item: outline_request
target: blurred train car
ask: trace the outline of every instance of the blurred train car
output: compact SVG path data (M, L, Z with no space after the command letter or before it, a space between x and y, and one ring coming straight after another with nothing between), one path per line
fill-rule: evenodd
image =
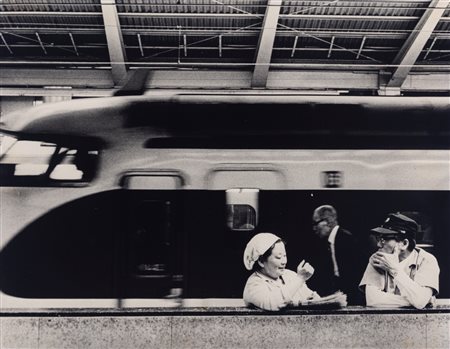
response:
M248 273L242 263L242 252L247 242L257 231L272 231L288 241L288 267L294 268L299 261L314 254L311 217L314 207L330 203L338 209L340 223L369 245L368 231L381 223L388 212L405 211L421 225L419 244L436 254L441 268L441 297L450 298L449 274L450 224L450 105L448 97L380 97L241 95L175 95L156 97L143 95L81 100L44 105L6 116L2 121L0 290L2 308L60 308L173 306L175 300L240 299Z

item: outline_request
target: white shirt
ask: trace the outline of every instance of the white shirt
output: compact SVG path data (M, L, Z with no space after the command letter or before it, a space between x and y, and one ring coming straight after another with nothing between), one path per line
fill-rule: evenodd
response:
M330 243L331 252L332 262L333 260L334 274L337 277L341 276L340 275L339 270L335 253L335 241L338 229L339 229L339 226L337 224L332 230L328 238L328 242Z
M438 294L439 290L439 267L436 258L428 252L416 247L407 258L400 263L401 267L399 272L393 279L387 272L376 270L369 262L359 286L366 286L366 301L369 306L384 307L412 306L421 309L429 303L433 303L435 298L431 296Z
M281 278L274 280L257 271L252 274L248 279L244 289L243 296L245 302L247 306L252 305L265 310L278 310L288 305L298 306L303 301L308 299L319 298L319 295L313 291L304 283L297 289L293 295L288 295L288 287L299 280L296 272L286 269Z
M408 275L410 274L410 266L416 264L418 253L415 249L409 255L409 256L399 263L400 266L403 271ZM386 271L385 276L385 291L389 293L396 294L400 295L400 291L397 286L397 284L395 278L389 277L388 273Z

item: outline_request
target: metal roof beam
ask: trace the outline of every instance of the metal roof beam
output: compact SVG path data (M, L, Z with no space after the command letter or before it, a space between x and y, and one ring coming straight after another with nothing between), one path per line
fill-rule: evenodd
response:
M294 57L297 45L298 40L298 36L295 36L294 42L291 53L291 58Z
M364 45L366 40L366 36L364 36L360 45L356 58L358 60L362 51Z
M397 66L390 79L386 84L386 88L390 89L395 88L401 88L421 52L425 45L449 4L450 0L432 0L430 3L428 8L418 22L410 35L405 42L392 63L393 65Z
M296 30L302 32L295 32L281 28L277 29L277 36L288 37L296 36L303 37L309 37L312 35L320 37L325 37L336 36L336 38L363 38L363 37L379 39L406 39L412 30L382 31L370 31L372 30L351 31L339 29L326 29L296 28ZM31 27L13 28L0 26L0 30L4 33L33 34L38 30L42 34L59 34L64 35L70 32L73 34L82 34L103 35L105 30L98 28L82 28L71 26L65 24L63 28L55 27ZM228 27L222 29L214 28L183 28L183 33L192 36L214 36L219 35L232 37L253 36L260 34L260 30L253 29L245 29L238 31L233 31ZM172 27L150 28L152 29L142 28L127 28L122 26L122 35L152 35L157 36L166 35L179 36L179 29ZM442 30L432 33L431 38L438 37L438 39L450 39L450 33Z
M112 88L113 85L110 72L104 69L73 69L69 68L61 69L48 69L44 68L40 69L22 69L2 67L1 72L0 86L3 88L9 86L13 87L28 86L32 87L43 86L62 86L96 88Z
M118 13L119 17L128 18L179 18L219 18L242 19L259 19L263 17L259 14L253 13L197 13L193 12L189 13L177 12L170 13L160 12L128 12ZM417 20L421 16L405 16L383 15L335 15L313 14L281 14L279 19L304 19L327 20L366 20L389 21L406 21ZM50 17L54 16L63 17L92 17L101 16L100 12L72 12L50 11L4 11L0 13L0 17L30 16L35 17ZM107 0L101 0L102 5Z
M137 35L138 41L140 52L142 57L144 57L144 52L141 38L141 34L138 33Z
M79 88L57 89L53 89L38 87L2 87L0 90L0 96L18 96L22 97L26 96L43 97L60 97L64 96L69 97L108 97L112 95L115 89L111 88Z
M119 16L125 18L205 18L213 18L236 19L261 19L262 15L251 13L175 13L177 12L171 13L148 13L143 12L139 13L120 13ZM335 15L313 14L280 14L279 19L302 19L325 20L365 20L388 21L410 21L419 19L421 16L405 16L383 15ZM271 7L267 6L266 12ZM50 16L53 13L49 13Z
M12 48L16 47L19 48L34 48L39 47L43 48L39 42L35 44L32 43L28 44L10 44L8 45ZM87 45L77 45L77 48L90 49L101 48L105 48L105 44L89 44ZM58 48L62 48L70 50L70 49L74 49L74 48L73 44L65 43L67 44L63 44L53 45L50 47ZM36 62L35 62L31 62L29 63L36 64Z
M127 69L125 64L126 60L126 55L119 19L115 2L115 0L101 0L101 5L104 24L111 66L112 77L115 85L118 85L123 82L127 75Z
M333 21L338 20L355 20L359 21L364 20L387 21L409 21L416 20L420 18L420 16L404 16L382 15L333 15L315 14L317 15L311 14L282 14L279 19L300 19L323 20L329 20Z
M137 45L127 45L126 47L130 49L136 49L171 50L175 51L179 48L185 49L185 56L187 56L187 49L194 51L217 51L217 46L185 46L184 43L181 45L173 46L153 46L147 45L143 46ZM324 47L295 47L295 52L299 51L310 52L318 52L325 51L329 53L334 52L347 52L347 49L337 47L333 44L332 49ZM252 51L256 49L256 45L244 45L240 46L234 45L236 46L227 46L219 48L222 51ZM397 52L399 48L393 47L379 47L365 46L364 51L367 52L374 52L378 53L385 52ZM32 48L41 47L39 44L10 44L9 48ZM92 44L88 45L77 45L77 48L88 49L93 49L104 48L106 45L96 44ZM291 52L291 58L293 57L294 47L274 47L272 51L287 51ZM429 53L449 54L450 50L435 49L431 49ZM59 44L57 45L53 45L54 48L73 49L73 45L65 44L63 45ZM336 61L328 62L328 65L332 66ZM86 64L87 62L80 61L79 64ZM35 66L37 62L28 62ZM134 62L129 60L128 64L132 64ZM142 51L140 56L143 56ZM190 57L195 59L195 56ZM92 64L96 63L94 60Z
M331 63L326 59L321 60L315 59L272 59L271 67L275 69L317 69L325 71L335 70L348 71L374 71L378 72L390 68L389 64L380 63L362 62L355 63L355 60L335 60ZM215 59L212 57L205 61L204 57L192 59L189 61L179 63L175 61L162 60L157 58L143 62L141 61L135 61L129 62L130 69L137 68L171 68L178 69L182 67L186 69L196 69L201 68L216 69L224 69L228 68L237 69L254 67L254 63L248 62L244 62L239 58L230 58L225 61L219 58ZM16 67L15 70L20 70L28 64L34 67L40 66L49 68L53 67L78 67L80 71L93 68L97 69L110 67L110 61L62 60L38 60L42 57L38 56L30 63L30 59L0 59L0 65L3 74L4 67ZM416 65L414 71L424 73L445 72L450 73L450 65L439 63L433 64L420 64ZM297 50L303 50L303 48L297 48ZM54 69L56 71L60 71L58 68ZM110 75L110 71L105 71ZM19 65L21 69L17 69Z
M45 54L46 56L47 54L47 52L43 43L40 37L38 32L35 33L35 34L37 38L40 45L40 46Z
M2 40L5 46L11 55L12 53L13 55L13 52L9 46L7 42L2 33L0 33L0 37Z
M335 36L332 36L332 37L328 51L327 58L330 58L332 51L335 39Z
M404 39L408 37L411 31L412 30L384 31L368 30L356 31L351 31L339 29L332 29L294 28L298 31L294 35L301 37L320 36L326 37L335 36L338 38L361 38L365 37L379 39L377 38L396 39ZM198 35L202 36L219 35L234 37L239 36L253 36L259 34L261 30L248 29L237 31L230 31L229 27L222 29L213 28L207 29L183 28L183 32L189 35ZM154 35L158 36L163 35L178 35L178 28L169 28L151 29L138 29L122 28L123 33L126 35L133 35L137 33L142 33L148 35ZM280 28L277 31L277 36L289 37L293 36L293 31ZM433 37L437 36L443 39L450 39L450 33L446 31L440 31L432 34ZM55 31L60 31L60 29L56 29ZM42 33L43 29L39 28ZM96 33L94 29L92 33Z
M433 47L438 38L439 37L434 37L433 41L432 42L427 50L427 51L423 59L425 60L427 58Z
M268 0L268 2L262 28L257 47L255 65L252 78L252 87L266 87L269 69L277 27L280 9L282 1L280 0Z
M65 93L74 95L76 89L87 91L98 91L102 94L113 87L110 73L106 70L92 69L26 69L2 68L2 79L0 79L0 95L6 95L10 93L14 95L24 95L26 89L38 89L45 85L53 88L42 89L42 95L53 94L61 95ZM309 69L290 71L276 70L272 69L268 77L267 88L279 91L282 89L323 91L329 89L341 90L376 91L378 87L378 71L348 71ZM151 89L222 89L226 91L233 89L251 89L252 72L245 70L221 70L217 69L203 70L177 70L155 69L152 73L152 78L147 83L147 87ZM448 72L435 72L426 74L416 73L410 74L407 78L404 91L434 91L449 92Z
M73 37L72 33L69 32L69 35L74 49L77 56L79 56L79 53L75 42Z

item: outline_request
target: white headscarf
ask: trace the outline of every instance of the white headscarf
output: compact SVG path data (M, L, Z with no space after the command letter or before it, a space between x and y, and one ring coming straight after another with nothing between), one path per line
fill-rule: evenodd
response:
M251 270L254 264L259 258L262 255L277 241L281 239L279 237L271 233L259 233L252 238L248 243L245 249L243 257L243 261L245 266L247 270Z

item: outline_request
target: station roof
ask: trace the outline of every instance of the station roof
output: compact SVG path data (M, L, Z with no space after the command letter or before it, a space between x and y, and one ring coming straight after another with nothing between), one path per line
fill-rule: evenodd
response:
M450 13L449 0L180 0L4 0L0 5L0 68L9 70L3 76L5 86L20 86L19 82L10 78L12 68L18 75L22 70L31 80L30 69L60 70L91 71L107 70L111 75L113 86L120 84L130 69L147 68L160 71L247 72L250 88L266 88L271 85L270 73L285 74L313 73L317 72L323 82L317 84L317 88L326 89L339 85L332 80L342 80L347 73L363 75L368 80L376 78L377 88L398 90L414 83L417 91L450 91ZM439 83L431 88L432 80L422 84L418 81L422 75L433 75ZM299 88L288 82L285 88ZM279 81L276 88L283 88L283 81ZM228 74L227 78L232 86L232 75ZM288 75L273 76L279 80ZM411 74L416 74L416 79L411 81ZM365 90L363 83L359 88Z

